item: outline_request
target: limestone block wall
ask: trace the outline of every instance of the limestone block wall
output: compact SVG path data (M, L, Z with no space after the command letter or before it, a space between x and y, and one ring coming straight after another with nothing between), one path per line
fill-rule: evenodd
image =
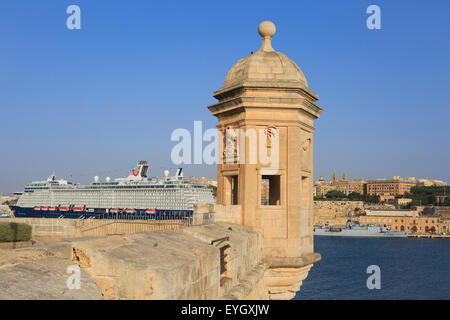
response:
M395 206L388 204L373 204L365 203L361 201L314 201L314 225L320 225L324 223L328 223L332 225L345 225L348 218L348 212L351 211L353 215L352 219L357 219L354 215L356 207L360 209L360 213L364 213L366 209L395 209Z
M215 215L211 212L213 212L214 205L208 205L195 205L194 207L194 211L192 223L194 225L200 225L214 223L215 221Z
M212 211L210 212L214 212L216 221L226 222L231 223L238 224L242 224L241 206L239 205L227 205L215 204L211 209Z
M364 207L364 203L361 201L314 201L314 215L317 217L342 217L347 216L348 209L354 212L354 208L359 208L362 210Z
M317 226L321 225L326 224L333 226L345 226L348 220L348 218L346 217L335 217L324 216L320 217L315 217L314 222L315 220L315 225ZM352 221L356 221L359 219L357 218L352 218Z
M295 295L313 263L317 262L321 255L313 254L309 259L307 255L286 262L284 258L279 261L265 261L262 252L262 234L254 229L240 225L221 222L214 224L184 227L177 230L163 230L150 232L92 237L72 237L77 231L79 221L64 219L62 233L66 239L53 242L39 242L28 249L43 252L48 256L64 259L64 265L76 264L80 266L99 290L104 298L111 299L290 299ZM52 219L20 219L20 222L28 222L37 230L45 226L43 233L48 235L49 224ZM21 292L29 292L35 295L39 276L28 276L28 281ZM49 280L48 286L52 288L60 288L59 278ZM97 299L90 291L84 293L92 298Z
M237 225L220 223L210 225L194 226L175 231L159 231L121 236L117 235L76 241L71 244L73 252L72 259L90 275L107 299L265 299L263 279L265 268L261 256L261 235L251 229Z
M175 220L162 220L158 221L144 220L133 220L91 219L84 220L70 219L36 218L4 218L0 221L9 222L25 223L32 226L32 240L39 241L54 241L66 238L70 238L88 236L101 236L117 234L129 234L141 232L147 232L159 230L176 230L189 224L189 221Z
M394 209L395 211L395 205L391 204L381 203L383 204L378 204L364 203L364 210L369 209L374 209L374 210L378 209L385 210L390 209Z
M335 226L345 226L348 219L348 212L351 211L353 215L356 208L359 208L362 213L364 209L364 203L361 201L314 201L313 209L314 211L314 225L318 225L327 224Z
M76 225L79 221L71 219L61 219L39 218L5 218L0 221L9 222L24 223L28 224L32 226L32 240L43 241L52 241L57 240L68 237L73 237L80 236L76 229L80 228Z

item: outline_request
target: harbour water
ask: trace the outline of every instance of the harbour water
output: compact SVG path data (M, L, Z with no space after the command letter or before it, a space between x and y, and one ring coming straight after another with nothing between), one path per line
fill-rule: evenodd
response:
M400 238L352 238L315 236L315 251L322 254L322 260L314 265L301 287L301 291L296 294L295 300L308 299L318 300L325 299L341 300L354 299L379 299L384 300L407 299L450 299L450 239L422 239ZM376 265L380 267L381 275L381 289L368 289L366 283L369 276L366 272L369 265Z

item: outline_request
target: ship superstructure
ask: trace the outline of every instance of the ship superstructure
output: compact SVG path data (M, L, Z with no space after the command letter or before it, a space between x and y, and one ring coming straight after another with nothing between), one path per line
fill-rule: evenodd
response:
M86 185L74 184L65 180L57 180L53 173L46 181L35 181L26 186L16 205L11 207L16 217L61 217L76 218L80 217L89 218L128 217L128 215L149 215L153 217L157 216L184 217L191 215L196 204L211 204L215 203L211 188L206 185L187 183L183 180L182 168L178 169L174 177L170 177L169 172L165 170L163 179L149 179L147 175L149 167L146 161L140 161L127 178L118 178L112 181L107 177L103 182L96 176L93 182Z
M387 228L376 225L363 225L355 224L349 220L344 228L330 226L326 224L321 226L316 226L313 231L315 236L331 236L354 237L406 237L407 233L403 231L392 231Z

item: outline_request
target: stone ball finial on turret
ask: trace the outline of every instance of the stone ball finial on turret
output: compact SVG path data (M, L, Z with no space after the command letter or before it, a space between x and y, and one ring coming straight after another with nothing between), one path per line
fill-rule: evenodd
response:
M286 86L299 86L305 88L308 86L306 78L300 68L284 54L276 51L272 48L271 41L276 32L276 28L273 22L269 21L262 21L258 27L258 32L262 39L262 44L259 50L242 59L235 63L229 71L225 80L223 89L239 86L240 85L258 82L258 87L266 84L271 87L275 81L277 86L283 85Z
M260 50L263 51L269 52L274 50L271 45L271 40L273 36L274 36L276 32L276 28L274 23L270 21L266 20L266 21L261 22L258 28L258 32L262 38L263 42L261 47Z
M262 38L263 37L273 37L276 31L276 28L274 23L270 21L266 20L266 21L261 22L258 28L258 31Z

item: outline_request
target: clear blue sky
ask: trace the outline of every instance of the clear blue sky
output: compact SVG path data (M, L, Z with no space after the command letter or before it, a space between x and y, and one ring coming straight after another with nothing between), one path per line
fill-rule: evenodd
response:
M0 3L0 192L9 193L22 190L29 181L45 178L54 170L59 177L70 178L76 182L90 182L94 175L117 177L127 175L127 169L140 159L149 159L151 175L161 176L163 168L175 167L170 161L170 133L177 128L192 128L194 120L202 120L206 128L215 127L216 120L205 107L215 102L212 92L220 88L230 67L239 59L260 47L257 25L264 20L272 20L278 28L272 43L275 49L284 53L297 63L306 75L311 89L319 94L318 104L326 110L316 122L315 149L315 176L330 178L335 168L340 176L345 169L349 178L386 178L394 175L439 178L450 181L450 40L449 0L417 1L179 1L39 1L5 0ZM372 3L381 7L381 30L366 29L366 9ZM68 30L66 9L71 3L81 6L81 30ZM185 175L216 176L216 166L185 166Z

